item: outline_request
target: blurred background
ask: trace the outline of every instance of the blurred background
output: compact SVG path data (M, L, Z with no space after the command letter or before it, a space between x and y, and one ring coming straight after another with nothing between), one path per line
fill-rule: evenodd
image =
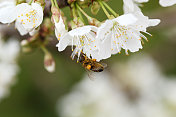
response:
M176 117L176 35L176 6L164 8L159 5L158 0L151 0L147 3L143 4L142 10L147 17L161 19L160 25L153 28L149 28L148 30L153 36L148 38L150 42L145 42L143 49L136 53L130 53L129 57L124 54L115 55L108 59L103 61L108 64L108 68L102 73L90 74L94 79L93 81L89 79L89 75L81 65L70 59L70 48L68 47L66 51L59 53L56 47L48 47L52 53L56 62L56 71L51 74L46 71L43 66L43 52L39 49L29 54L22 53L20 50L19 41L24 37L15 38L17 37L1 37L0 44L0 117ZM111 0L107 3L120 14L123 14L123 4L122 0ZM13 26L0 25L0 33L2 34L10 28L14 28ZM96 17L105 21L106 17L101 10ZM63 10L69 21L69 8L64 8ZM14 29L14 32L8 32L11 33L19 33Z

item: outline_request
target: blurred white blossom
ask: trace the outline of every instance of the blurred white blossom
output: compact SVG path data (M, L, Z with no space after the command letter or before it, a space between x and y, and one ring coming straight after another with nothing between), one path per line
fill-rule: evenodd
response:
M165 7L172 6L172 5L176 4L176 0L160 0L159 2L161 6Z
M99 74L95 74L96 80L91 82L87 76L82 81L74 87L71 93L62 98L62 99L58 104L58 112L61 117L176 117L176 111L176 80L172 80L167 77L161 73L161 71L158 66L155 62L150 56L146 55L139 56L133 56L130 60L123 62L119 62L113 65L112 69L115 71L110 74L106 72Z
M64 97L63 96L62 102L59 102L58 105L60 109L59 113L61 114L61 117L117 117L117 116L121 117L121 116L125 117L126 113L126 109L130 111L129 113L130 113L132 108L128 108L126 98L124 95L119 89L119 88L114 87L113 82L111 82L110 77L105 71L104 73L96 74L92 75L97 78L96 79L95 81L91 81L87 75L85 77L79 84L74 87L72 92Z
M12 38L6 42L3 41L1 37L0 38L0 100L9 94L10 87L14 84L16 79L15 78L15 77L19 70L18 66L16 62L16 60L18 56L20 50L20 46L18 41L17 41L13 38Z

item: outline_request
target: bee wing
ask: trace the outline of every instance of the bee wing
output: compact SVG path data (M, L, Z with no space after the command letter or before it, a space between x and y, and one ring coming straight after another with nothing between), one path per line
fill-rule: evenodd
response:
M87 73L87 74L90 80L94 81L95 79L94 72L87 70L86 69Z
M105 63L101 63L101 65L105 68L107 68L107 64Z

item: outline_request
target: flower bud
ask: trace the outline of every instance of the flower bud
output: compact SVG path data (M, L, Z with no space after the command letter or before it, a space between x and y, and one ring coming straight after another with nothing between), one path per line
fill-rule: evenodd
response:
M51 9L52 14L52 18L58 23L61 15L60 9L54 6L52 6Z
M98 2L94 1L91 7L91 12L94 16L95 15L99 12L100 8L100 6Z
M45 53L44 60L44 66L47 71L51 73L55 71L55 62L51 54L49 53Z
M22 52L27 53L31 52L32 50L33 49L29 46L29 42L26 40L22 40L21 42Z

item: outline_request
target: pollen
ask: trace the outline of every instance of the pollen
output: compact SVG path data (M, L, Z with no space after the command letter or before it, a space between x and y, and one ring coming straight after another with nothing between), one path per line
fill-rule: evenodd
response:
M91 69L91 65L87 65L86 67L89 71Z

